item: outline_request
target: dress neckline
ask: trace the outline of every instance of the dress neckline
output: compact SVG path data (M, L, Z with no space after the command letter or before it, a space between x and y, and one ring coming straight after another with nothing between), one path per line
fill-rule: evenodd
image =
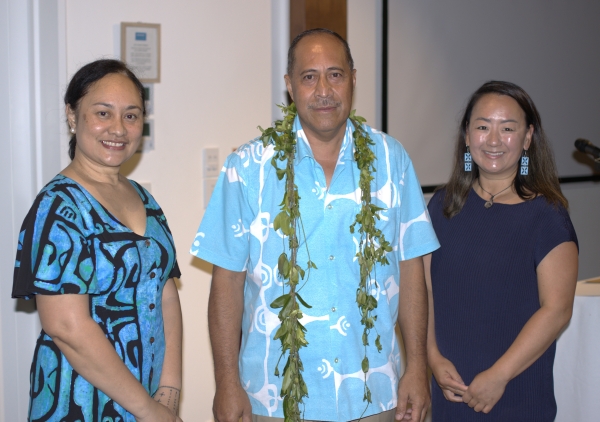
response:
M59 172L59 176L70 181L78 186L79 188L84 194L88 200L92 199L94 201L103 209L105 213L121 226L131 233L142 238L147 238L148 222L148 213L147 206L136 185L132 180L128 179L128 181L134 188L141 200L144 207L146 218L146 222L143 234L139 234L132 230L131 228L124 224L115 216L99 201L88 191L85 187L75 180Z
M494 202L492 207L489 208L492 208L495 206L517 206L523 204L529 203L541 197L542 196L538 195L534 197L534 198L517 203L511 204L504 203L498 202ZM470 193L478 200L484 204L488 202L478 194L472 186L471 185L470 192Z

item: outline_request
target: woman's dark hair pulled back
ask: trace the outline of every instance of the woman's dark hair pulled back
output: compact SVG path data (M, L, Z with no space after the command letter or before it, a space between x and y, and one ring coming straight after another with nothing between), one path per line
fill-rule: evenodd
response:
M523 89L515 84L503 81L488 81L472 94L467 105L461 120L456 144L453 169L449 182L444 186L446 190L444 201L444 214L447 218L451 218L460 212L466 201L472 185L479 176L479 170L477 164L473 162L471 172L464 172L464 155L467 151L466 144L466 136L473 109L479 100L487 94L503 95L513 98L525 113L527 127L533 125L533 133L530 146L527 152L529 157L529 175L522 175L517 171L514 181L514 188L519 197L526 201L542 194L549 203L568 207L568 202L561 191L552 150L541 123L541 118L533 101Z
M143 85L131 70L122 61L113 59L100 59L85 65L78 70L72 78L67 88L64 98L65 105L69 105L74 112L77 112L82 98L88 93L93 84L109 74L117 73L127 76L134 84L139 91L142 102L142 107L143 115L146 116L145 101L145 94ZM76 145L77 143L76 134L73 134L69 142L69 156L73 161L75 154Z

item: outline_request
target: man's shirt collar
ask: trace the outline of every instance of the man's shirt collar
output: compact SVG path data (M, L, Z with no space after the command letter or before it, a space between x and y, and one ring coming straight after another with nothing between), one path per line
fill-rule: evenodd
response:
M314 155L311 148L298 116L296 116L293 125L293 130L297 135L297 145L294 165L298 165L304 158L309 157L314 159ZM354 127L350 119L347 119L347 123L345 133L339 153L338 161L354 161L354 149L352 132L353 134Z

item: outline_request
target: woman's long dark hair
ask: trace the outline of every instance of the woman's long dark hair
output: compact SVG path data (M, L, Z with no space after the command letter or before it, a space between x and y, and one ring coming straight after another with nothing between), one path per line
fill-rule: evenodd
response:
M93 84L109 74L116 73L125 75L131 80L139 91L142 102L142 107L143 115L146 116L145 101L145 94L143 85L131 70L122 61L111 59L100 59L85 65L77 71L71 80L67 88L64 98L65 105L69 105L74 112L77 112L81 100L89 91ZM76 134L73 134L69 142L69 155L72 161L74 158L77 141Z
M532 100L524 90L513 83L501 81L489 81L482 85L470 98L460 124L455 151L453 172L448 183L444 186L446 190L444 201L444 215L450 219L461 211L465 203L472 185L479 175L478 165L473 161L471 172L464 172L464 153L467 152L466 145L466 135L470 121L473 108L482 97L488 94L504 95L513 98L525 113L527 127L533 124L533 136L528 150L529 162L529 175L522 175L517 171L514 182L514 188L519 197L526 201L542 194L549 203L567 208L569 203L562 193L560 187L552 150L543 129L540 116Z

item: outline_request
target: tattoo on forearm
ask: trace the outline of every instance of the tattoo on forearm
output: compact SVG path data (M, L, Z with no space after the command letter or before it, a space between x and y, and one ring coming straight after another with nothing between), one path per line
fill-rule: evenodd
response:
M178 408L179 402L180 390L174 387L166 386L159 386L156 392L153 397L159 403L165 406L171 410L176 414L178 414Z

